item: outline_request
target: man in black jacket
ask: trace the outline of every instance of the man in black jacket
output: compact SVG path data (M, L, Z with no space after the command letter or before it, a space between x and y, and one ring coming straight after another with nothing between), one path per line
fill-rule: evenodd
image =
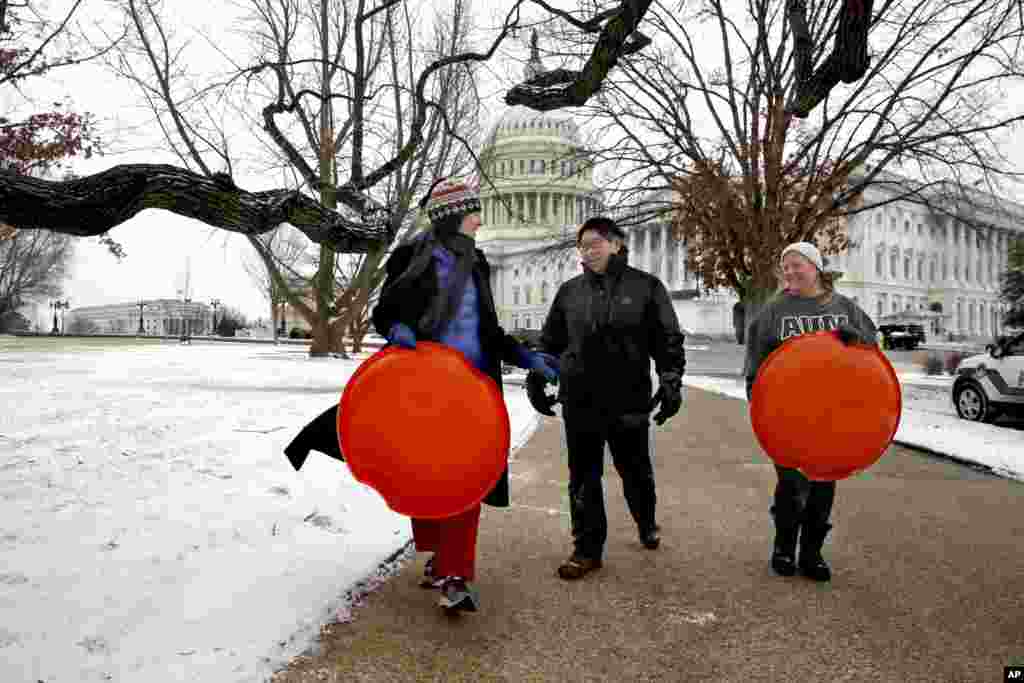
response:
M558 290L543 328L540 344L543 351L560 356L561 370L559 393L566 436L570 474L569 488L574 554L557 570L562 579L575 579L600 566L608 529L602 486L604 447L608 443L616 469L622 479L626 501L645 547L655 550L661 541L655 515L655 483L649 449L649 413L660 404L654 419L659 426L681 409L681 378L685 367L684 338L666 288L658 278L627 265L623 231L608 217L593 217L581 226L576 240L585 273L564 283ZM651 358L661 385L652 400Z

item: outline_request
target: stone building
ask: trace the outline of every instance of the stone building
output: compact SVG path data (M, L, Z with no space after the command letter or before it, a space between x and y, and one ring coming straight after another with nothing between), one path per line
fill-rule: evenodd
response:
M978 191L961 197L952 182L927 189L928 203L900 198L912 182L892 174L884 174L884 183L869 185L860 206L880 206L853 214L840 222L851 243L850 249L828 258L826 268L839 274L835 289L858 303L879 324L903 320L925 323L930 336L984 339L1000 334L1006 305L999 301L999 277L1005 269L1010 241L1024 236L1024 206ZM641 224L629 231L631 264L660 276L681 299L674 303L684 329L713 335L732 334L732 307L738 299L730 292L705 292L685 268L686 247L673 238L667 220ZM648 198L652 204L668 205L668 193L657 193Z
M142 327L144 335L165 336L178 336L184 334L187 329L191 335L206 335L212 332L213 310L209 304L202 302L189 302L173 299L146 300L142 308ZM122 334L131 335L140 334L140 306L137 302L75 308L68 311L64 324L67 333L73 333L76 329L98 334Z

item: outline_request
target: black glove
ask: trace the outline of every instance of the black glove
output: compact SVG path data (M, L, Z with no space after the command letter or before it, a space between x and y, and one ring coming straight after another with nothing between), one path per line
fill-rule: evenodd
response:
M549 383L547 378L539 371L529 371L526 376L525 385L528 399L536 411L544 415L551 416L556 416L552 408L558 401L557 396L549 396L545 391L545 386Z
M660 385L651 402L650 407L651 412L660 404L660 409L653 419L656 424L660 426L666 421L678 413L682 404L681 377L674 372L665 372L660 375Z
M848 345L852 343L857 344L863 344L867 343L860 332L855 328L847 323L843 323L835 330L838 338L843 344Z

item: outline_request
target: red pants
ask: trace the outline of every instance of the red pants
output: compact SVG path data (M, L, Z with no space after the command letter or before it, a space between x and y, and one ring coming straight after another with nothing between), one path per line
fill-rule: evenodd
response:
M414 541L418 551L434 551L433 563L434 575L438 577L451 576L458 576L468 581L475 580L475 555L481 506L478 504L462 514L443 519L425 519L411 518Z

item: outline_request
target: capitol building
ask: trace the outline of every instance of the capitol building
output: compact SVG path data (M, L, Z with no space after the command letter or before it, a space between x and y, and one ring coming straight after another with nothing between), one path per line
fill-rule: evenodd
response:
M881 205L843 218L851 247L828 260L827 269L837 273L836 290L854 300L879 324L900 320L924 324L929 337L986 339L1000 333L1006 305L998 299L1000 274L1005 270L1010 242L1024 234L1024 206L978 191L966 197L952 185L930 187L932 208L896 196L911 182L889 174L865 190L862 206ZM550 248L574 240L579 225L591 216L602 214L617 217L629 214L629 209L608 208L594 183L592 163L573 118L564 112L539 112L520 106L508 108L491 129L480 150L482 223L476 239L492 266L492 283L499 320L507 330L540 330L559 285L582 272L575 250ZM682 327L688 334L734 337L733 308L738 300L732 291L706 291L686 265L686 245L676 239L667 218L643 223L624 221L630 265L655 274L667 286ZM642 203L668 207L671 203L668 191L652 192ZM535 46L525 74L528 79L543 69Z

